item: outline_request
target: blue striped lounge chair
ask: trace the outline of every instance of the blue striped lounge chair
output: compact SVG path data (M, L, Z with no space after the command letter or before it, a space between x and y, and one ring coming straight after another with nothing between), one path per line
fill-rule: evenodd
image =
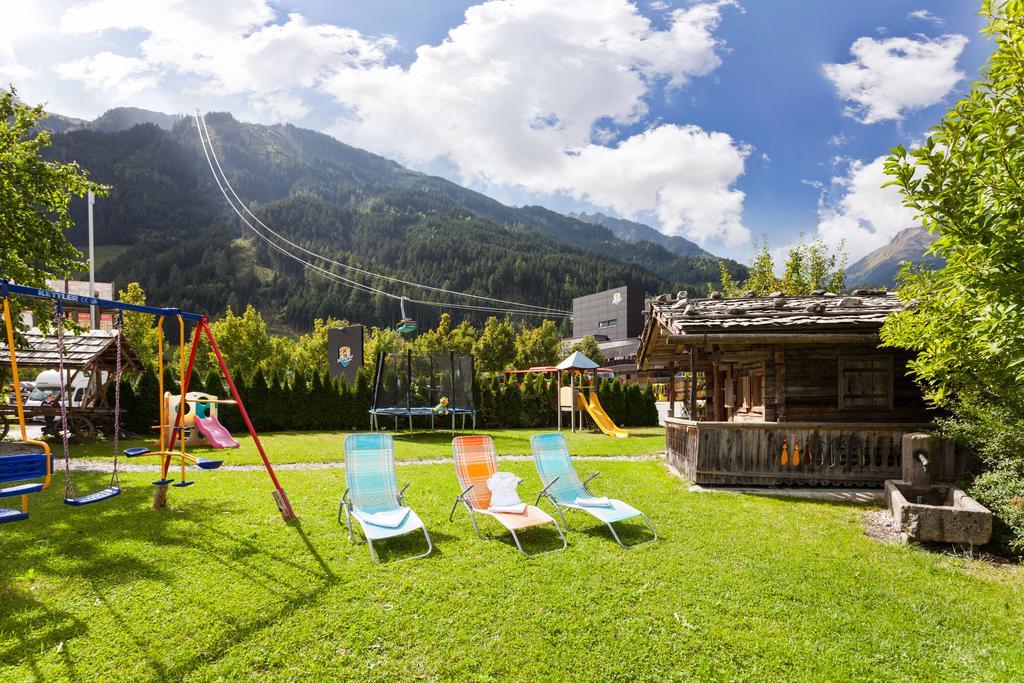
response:
M372 542L405 535L422 529L428 547L425 553L403 559L417 559L426 557L432 553L432 542L425 526L416 513L407 506L404 497L408 484L399 491L397 481L392 436L385 433L348 434L344 442L344 451L347 488L342 498L338 515L339 524L343 511L350 538L354 542L352 519L357 521L368 544L373 562L381 564Z
M535 466L544 487L538 496L535 505L544 497L553 505L561 517L564 525L568 528L563 509L567 508L584 511L607 525L617 543L623 547L632 547L656 540L658 536L650 522L642 512L619 500L595 496L587 485L600 473L595 473L585 481L581 481L572 463L565 437L559 433L533 435L531 442ZM641 517L654 536L650 540L628 546L622 542L613 524L634 517Z

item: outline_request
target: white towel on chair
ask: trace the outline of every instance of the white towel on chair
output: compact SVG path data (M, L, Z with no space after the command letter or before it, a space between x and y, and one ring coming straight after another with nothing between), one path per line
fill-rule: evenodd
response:
M520 503L516 505L510 505L490 506L488 509L489 512L503 513L522 514L526 512L527 507L525 503Z
M402 526L409 514L409 508L398 509L385 511L368 514L364 513L361 516L363 522L371 524L375 526L386 528L398 528Z
M585 507L614 507L607 497L581 497L576 499L575 503Z

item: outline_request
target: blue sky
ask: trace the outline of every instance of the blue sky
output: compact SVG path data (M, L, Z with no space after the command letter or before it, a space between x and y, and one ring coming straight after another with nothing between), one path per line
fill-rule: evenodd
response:
M512 204L537 203L560 211L589 210L638 219L744 261L751 255L751 242L763 235L778 249L807 234L835 244L844 239L852 261L915 223L892 188L882 190L881 158L892 145L918 142L950 103L963 96L990 52L974 2L881 0L711 0L700 2L601 0L538 0L351 2L171 0L143 3L132 0L41 0L14 8L16 20L0 28L0 80L13 82L27 101L47 101L53 111L90 118L113 106L134 105L166 111L230 110L243 120L286 121L318 129L421 170L438 173Z

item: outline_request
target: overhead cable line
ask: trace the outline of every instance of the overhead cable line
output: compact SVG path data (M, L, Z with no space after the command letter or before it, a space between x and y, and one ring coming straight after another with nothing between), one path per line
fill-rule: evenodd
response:
M244 211L263 228L282 241L312 257L353 272L407 286L451 295L512 306L517 310L530 309L552 315L570 316L572 312L562 309L528 304L499 298L473 294L409 281L360 268L331 258L313 251L294 242L267 225L247 207L245 203L234 190L217 157L205 120L205 116L197 112L196 119L201 139L205 136L205 145L210 146L208 155L216 166L224 185ZM442 302L419 301L420 303L437 304ZM225 198L234 205L222 188ZM214 172L215 178L218 172Z
M328 278L360 291L381 295L397 300L443 308L450 308L485 312L506 313L524 316L537 316L568 317L570 313L553 309L531 310L493 307L415 299L374 287L345 277L308 261L292 253L266 236L248 220L228 194L230 188L226 176L216 159L207 130L205 139L203 129L205 123L197 114L196 123L204 153L215 181L228 204L244 224L266 243L280 253ZM295 244L260 221L261 225L269 232L291 245L315 257L334 264L372 275L376 275L323 257ZM232 194L245 209L244 203L232 190ZM395 278L377 275L386 279L404 282ZM463 294L476 298L488 298L475 295ZM529 306L513 302L508 302L518 306ZM253 214L246 209L246 213Z

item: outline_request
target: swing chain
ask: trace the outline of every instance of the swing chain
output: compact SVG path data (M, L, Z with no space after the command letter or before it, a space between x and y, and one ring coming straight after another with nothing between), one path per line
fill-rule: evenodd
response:
M118 462L119 450L120 428L121 396L122 356L122 338L124 323L122 310L118 310L115 326L116 344L116 360L114 380L115 384L114 417L113 437L114 459L110 486L115 489L120 487Z
M64 361L65 355L64 332L63 328L64 314L61 301L57 298L55 309L54 319L58 356L60 390L58 398L61 422L62 444L65 473L65 488L64 495L65 499L71 499L75 497L70 468L69 439L68 407L65 403L66 397L66 379Z

